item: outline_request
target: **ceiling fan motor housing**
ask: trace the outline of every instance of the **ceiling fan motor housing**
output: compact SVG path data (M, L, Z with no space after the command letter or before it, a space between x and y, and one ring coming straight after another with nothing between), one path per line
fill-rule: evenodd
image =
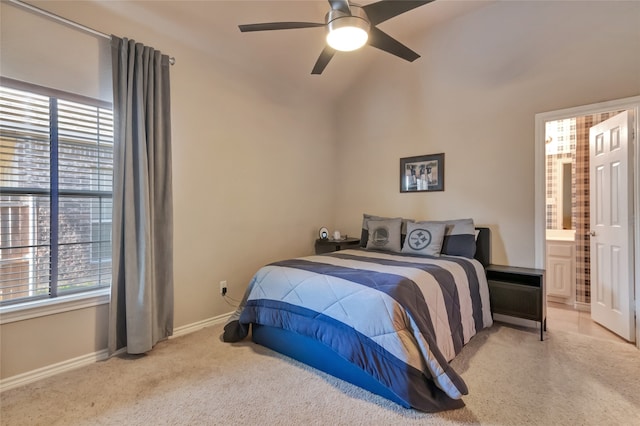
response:
M345 12L337 9L331 9L326 15L325 19L328 31L331 31L333 26L337 25L340 22L346 21L353 26L357 26L368 32L370 25L368 17L366 13L362 7L351 4L351 14ZM347 19L352 18L354 19Z

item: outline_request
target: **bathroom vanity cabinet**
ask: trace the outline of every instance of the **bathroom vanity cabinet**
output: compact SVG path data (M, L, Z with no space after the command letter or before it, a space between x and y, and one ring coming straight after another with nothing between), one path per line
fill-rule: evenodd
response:
M566 302L573 297L575 291L574 288L576 270L575 261L575 242L572 240L567 241L557 240L547 240L546 245L546 254L547 258L546 267L546 283L547 295L552 297L565 299Z

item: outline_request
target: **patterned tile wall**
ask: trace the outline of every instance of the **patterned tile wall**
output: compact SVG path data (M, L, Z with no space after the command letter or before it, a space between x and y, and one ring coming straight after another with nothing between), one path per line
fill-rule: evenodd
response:
M576 208L575 212L576 222L576 301L583 303L590 303L590 244L589 237L590 225L589 193L590 195L589 182L589 129L593 124L593 116L577 117L577 138L578 140L576 152Z
M576 144L576 119L559 120L547 123L546 130L546 229L561 229L558 223L558 210L557 203L562 201L558 199L559 173L559 164L566 162L571 162L572 166L572 192L571 196L572 208L572 229L575 229L575 217L574 213L576 200L575 186Z

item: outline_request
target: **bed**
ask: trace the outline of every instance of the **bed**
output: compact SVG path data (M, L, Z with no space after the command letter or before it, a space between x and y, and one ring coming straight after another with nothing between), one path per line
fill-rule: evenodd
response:
M469 392L463 380L448 364L476 333L492 324L489 302L489 296L484 267L490 263L490 237L488 228L473 228L473 240L467 239L465 256L453 255L446 248L456 235L444 236L438 256L403 252L396 247L392 250L379 249L375 243L385 239L365 228L366 216L363 225L363 239L365 247L281 261L260 268L253 278L238 309L225 325L223 341L238 342L251 334L252 341L393 401L402 406L426 412L434 412L464 407L462 397ZM403 249L410 237L402 224L397 233ZM375 225L382 222L370 221Z

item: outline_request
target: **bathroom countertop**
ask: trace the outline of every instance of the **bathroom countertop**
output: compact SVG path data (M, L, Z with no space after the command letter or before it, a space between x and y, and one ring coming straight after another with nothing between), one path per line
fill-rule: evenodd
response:
M575 230L550 229L546 229L546 241L575 241Z

